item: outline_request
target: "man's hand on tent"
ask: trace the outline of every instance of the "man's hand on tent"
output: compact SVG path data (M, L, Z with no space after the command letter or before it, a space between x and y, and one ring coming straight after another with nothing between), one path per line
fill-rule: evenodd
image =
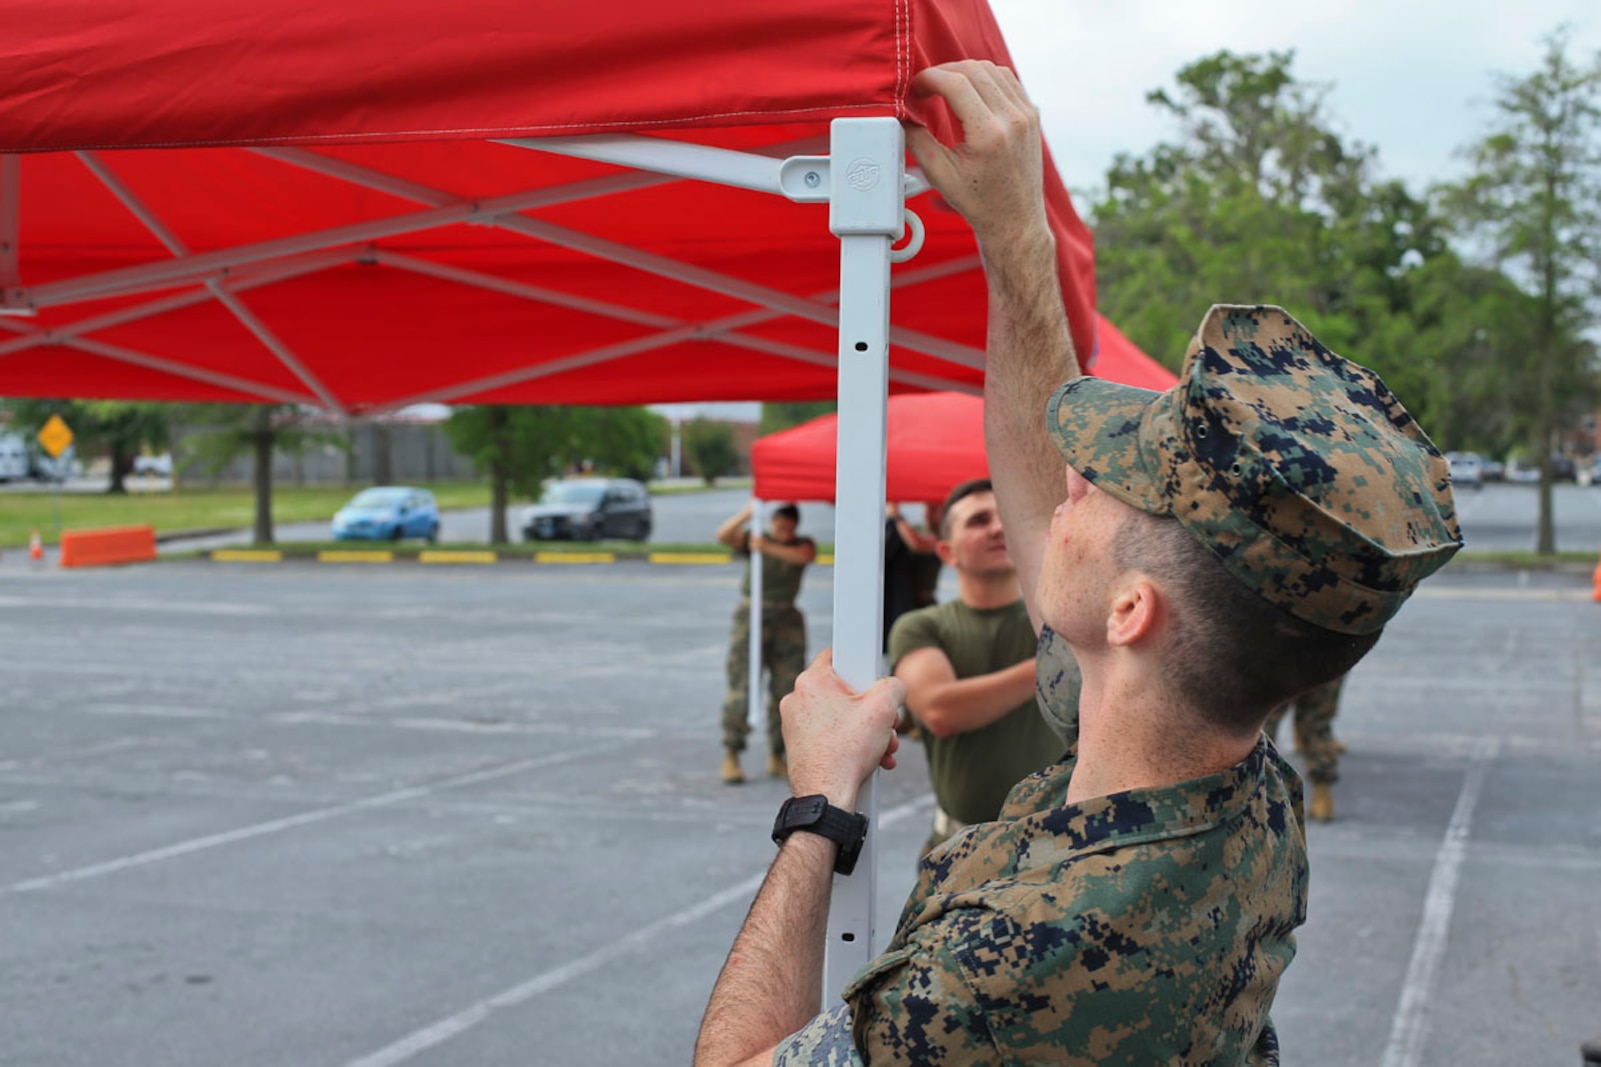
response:
M876 767L893 768L899 741L894 729L905 694L905 685L895 678L880 679L863 692L853 691L833 669L831 650L824 650L799 677L794 691L780 703L790 783L796 796L824 794L834 806L853 811L860 785Z
M924 128L912 127L907 130L908 145L935 189L969 221L987 255L1022 238L1048 234L1043 197L1043 166L1039 116L1012 70L988 62L968 60L927 68L913 78L913 92L944 98L961 127L963 140L949 149Z

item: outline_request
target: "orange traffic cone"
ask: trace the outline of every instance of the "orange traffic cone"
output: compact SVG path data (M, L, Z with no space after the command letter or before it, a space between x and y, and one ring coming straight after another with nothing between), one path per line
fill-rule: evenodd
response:
M32 534L29 547L29 556L32 561L42 561L44 556L41 539L38 531L36 529Z
M1596 602L1601 602L1601 562L1599 562L1593 576L1593 600Z

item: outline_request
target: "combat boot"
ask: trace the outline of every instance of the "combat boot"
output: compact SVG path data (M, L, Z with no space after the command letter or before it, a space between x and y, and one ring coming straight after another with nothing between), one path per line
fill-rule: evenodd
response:
M722 781L726 784L735 785L743 783L745 779L740 765L739 754L731 749L727 749L725 753L722 765L721 774Z
M767 765L767 773L774 778L787 778L787 761L784 755L770 754Z
M1334 814L1334 808L1332 796L1332 784L1327 782L1313 782L1312 787L1312 795L1306 811L1307 817L1315 821L1324 822L1332 821Z

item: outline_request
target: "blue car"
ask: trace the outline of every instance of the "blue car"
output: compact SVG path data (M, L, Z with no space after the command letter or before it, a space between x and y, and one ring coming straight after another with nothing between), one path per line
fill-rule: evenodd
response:
M332 524L334 540L398 541L404 538L421 538L433 543L437 540L440 526L439 512L433 496L429 491L409 487L394 486L370 488L362 491L335 514Z

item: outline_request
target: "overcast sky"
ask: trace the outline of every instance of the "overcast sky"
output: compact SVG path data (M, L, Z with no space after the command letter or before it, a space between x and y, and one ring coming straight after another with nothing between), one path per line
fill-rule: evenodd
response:
M1377 146L1384 176L1403 178L1418 191L1429 182L1461 173L1454 152L1484 127L1493 90L1492 71L1531 72L1542 52L1541 39L1560 23L1575 25L1574 55L1586 56L1601 48L1601 4L1594 0L1297 0L1186 0L990 0L1025 84L1042 113L1046 136L1065 181L1075 191L1098 186L1117 152L1140 153L1176 131L1144 98L1149 89L1171 86L1173 73L1186 63L1224 48L1239 53L1294 50L1296 77L1333 85L1326 105L1343 136Z
M1325 108L1342 136L1376 146L1382 175L1404 179L1419 193L1431 182L1459 176L1462 165L1455 152L1483 129L1490 113L1494 71L1523 75L1536 67L1545 35L1563 22L1574 25L1573 55L1577 58L1601 50L1601 0L1322 0L1316 3L1278 0L990 0L1026 86L1041 111L1046 136L1063 177L1075 194L1100 185L1108 166L1120 150L1138 154L1177 131L1144 97L1151 88L1171 87L1174 71L1193 60L1225 48L1238 53L1294 50L1296 77L1332 86ZM715 417L756 418L757 405L715 406Z

